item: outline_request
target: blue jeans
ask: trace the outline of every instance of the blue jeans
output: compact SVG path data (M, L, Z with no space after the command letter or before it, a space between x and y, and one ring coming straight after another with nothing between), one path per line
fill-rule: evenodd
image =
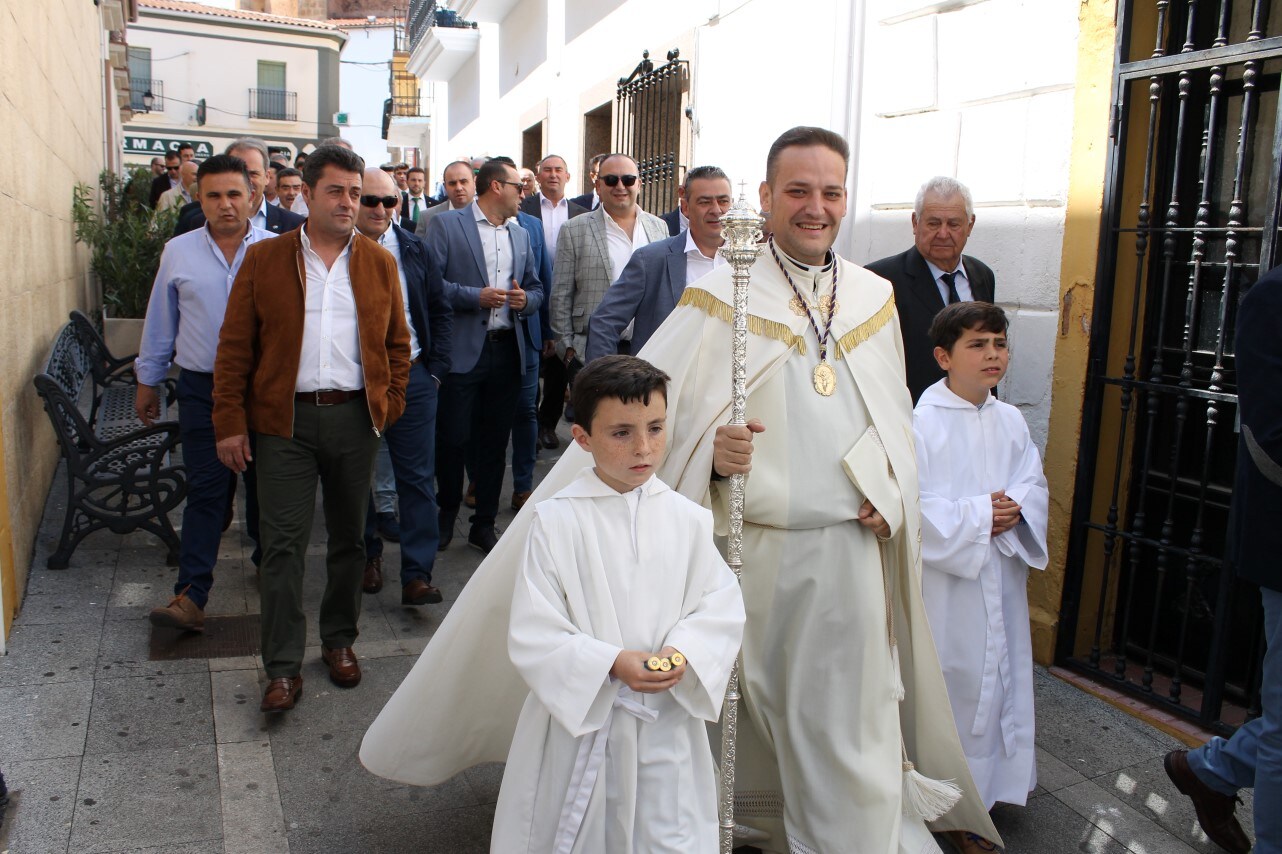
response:
M188 492L184 509L178 576L174 586L175 595L183 593L202 609L206 606L213 583L213 569L216 564L230 489L234 488L235 478L218 459L212 417L212 374L183 370L178 379L176 394L179 407L179 426L188 484ZM257 554L257 508L255 498L254 469L252 463L244 474L247 498L246 516L250 535L255 541Z
M395 513L397 508L397 495L394 472L386 439L381 442L376 459L376 463L372 486L372 494L376 513Z
M512 456L513 492L518 493L532 491L535 461L537 457L537 440L538 428L537 405L540 351L532 346L526 346L526 371L523 377L512 433Z
M436 384L423 360L411 366L404 413L384 434L384 444L390 455L400 509L401 585L418 578L430 584L439 538L439 522L435 486L435 441L438 394ZM367 558L382 555L382 540L377 536L375 515L371 512L366 515L365 534L365 550Z
M1254 788L1255 854L1282 854L1282 592L1261 588L1265 619L1266 649L1263 667L1261 695L1262 715L1239 728L1230 739L1214 738L1201 748L1188 752L1189 765L1200 780L1215 791L1232 796L1241 788Z

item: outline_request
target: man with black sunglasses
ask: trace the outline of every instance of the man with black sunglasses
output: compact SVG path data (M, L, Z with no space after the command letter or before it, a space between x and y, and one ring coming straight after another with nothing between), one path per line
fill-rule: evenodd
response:
M404 414L384 432L400 506L401 604L414 606L442 602L441 591L431 583L439 536L435 481L435 442L438 388L449 372L453 313L446 295L439 267L422 241L397 223L401 197L391 176L376 168L366 168L356 221L358 231L386 248L396 262L406 320L409 328L411 362ZM374 595L382 590L382 540L377 536L375 512L368 511L365 528L366 566L362 591Z
M527 324L535 322L544 295L528 233L514 221L519 205L521 185L516 167L493 159L479 168L476 200L465 209L443 212L428 222L427 243L440 266L454 313L451 370L441 390L436 449L441 549L449 545L462 498L464 466L469 443L475 443L476 504L468 539L469 544L488 553L497 542L495 523L505 467L506 452L526 370Z
M553 271L550 322L555 337L558 357L563 361L571 378L581 365L587 346L588 322L607 290L617 280L635 250L668 237L667 225L659 218L640 209L637 203L640 187L639 170L635 161L627 155L613 153L601 161L595 188L601 199L601 205L589 213L566 222L559 233ZM623 334L630 340L630 328ZM628 349L621 343L620 353Z

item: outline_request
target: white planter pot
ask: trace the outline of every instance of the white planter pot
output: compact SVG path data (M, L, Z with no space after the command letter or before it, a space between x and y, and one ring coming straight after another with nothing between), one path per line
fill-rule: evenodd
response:
M136 355L139 349L143 331L144 320L139 318L120 318L104 317L104 338L109 351L113 357L119 358Z

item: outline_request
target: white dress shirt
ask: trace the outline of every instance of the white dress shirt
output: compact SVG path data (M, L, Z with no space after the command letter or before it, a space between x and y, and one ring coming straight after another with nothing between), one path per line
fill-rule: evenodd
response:
M726 260L716 251L711 258L702 253L688 230L685 244L686 268L685 286L689 285L716 268L725 264Z
M490 287L501 290L510 290L514 264L512 242L507 221L496 227L489 221L479 205L474 200L472 207L485 257L486 265L486 272ZM489 322L487 327L490 331L514 328L510 309L505 302L501 307L491 309Z
M301 235L305 274L305 316L299 368L296 380L296 391L357 390L364 387L356 309L349 271L351 239L329 269L312 247L306 229L302 228Z
M421 349L411 316L408 287L402 263L399 241L394 228L389 226L379 239L379 243L392 255L396 263L406 321L410 334L410 341L411 361L417 359L421 353Z
M612 285L617 281L635 250L649 244L650 240L639 213L635 217L631 237L621 228L607 212L605 216L607 244L613 276ZM635 322L633 319L619 336L619 341L631 341Z
M560 229L568 220L569 216L568 207L568 200L563 196L559 202L555 203L548 199L540 192L538 196L545 241L548 251L554 259Z
M959 262L955 270L954 286L955 286L961 301L970 301L974 299L970 285L962 264ZM926 262L945 305L949 303L949 290L947 284L942 281L941 276L946 272L929 261L923 258Z

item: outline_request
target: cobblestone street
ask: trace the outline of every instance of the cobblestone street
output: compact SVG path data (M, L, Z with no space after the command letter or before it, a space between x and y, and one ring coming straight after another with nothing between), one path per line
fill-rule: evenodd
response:
M247 854L325 852L485 852L502 770L498 765L475 768L441 786L429 789L402 786L367 774L356 759L362 734L410 668L482 556L465 545L466 526L437 563L435 578L446 604L407 609L399 604L398 547L386 546L388 583L378 596L366 596L357 650L365 678L350 691L332 686L320 661L314 620L310 626L303 698L293 712L268 720L257 709L265 680L256 656L181 658L184 643L167 634L154 636L145 614L169 599L173 576L158 542L148 535L95 534L77 549L69 571L48 571L44 563L62 517L63 481L59 475L47 506L26 598L0 671L0 763L12 792L0 838L0 854L155 852L159 854ZM1039 669L1037 683L1039 789L1026 809L999 808L995 819L1012 853L1057 854L1076 852L1171 854L1219 851L1198 831L1191 806L1164 777L1160 757L1180 744L1172 738ZM256 615L259 604L248 542L238 520L224 537L208 618ZM323 530L318 507L304 598L314 615L323 585ZM545 473L556 457L543 451L537 473ZM1249 792L1241 823L1250 829Z

